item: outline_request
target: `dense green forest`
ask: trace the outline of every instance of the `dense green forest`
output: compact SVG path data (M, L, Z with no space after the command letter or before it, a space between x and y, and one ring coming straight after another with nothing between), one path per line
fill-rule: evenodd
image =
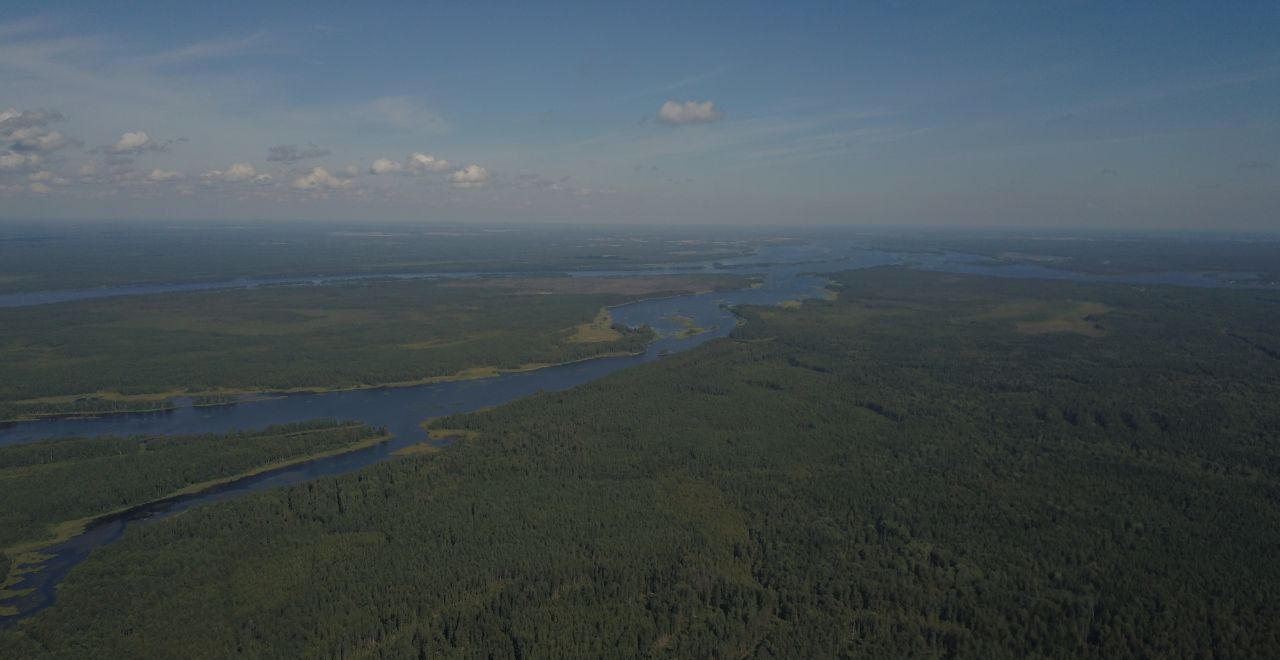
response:
M646 297L740 285L745 279L728 276L655 276L640 278L497 278L467 282L411 281L368 281L345 284L195 292L95 300L0 310L0 419L43 414L149 410L164 406L163 399L175 393L224 390L245 391L354 387L444 377L479 368L516 369L528 364L555 363L641 350L655 335L648 329L619 328L581 341L576 326L593 322L601 308ZM118 394L151 399L119 399Z
M287 222L253 223L155 223L43 221L38 223L8 222L0 226L0 293L254 277L423 272L586 270L637 268L656 263L711 260L749 254L757 242L745 236L726 240L720 232L674 227L658 229L579 229L560 227L489 228L361 223Z
M463 438L447 451L415 455L355 473L204 508L130 532L76 569L60 589L58 605L0 635L5 657L492 657L1265 658L1280 644L1280 334L1280 296L1270 293L997 280L886 268L840 274L836 301L809 301L801 309L747 308L734 336L588 385L434 423Z
M268 465L341 449L381 436L383 431L350 422L320 421L269 427L260 431L165 437L141 436L102 438L65 438L0 448L0 538L0 549L50 538L57 523L82 519L157 499L189 486L236 475Z

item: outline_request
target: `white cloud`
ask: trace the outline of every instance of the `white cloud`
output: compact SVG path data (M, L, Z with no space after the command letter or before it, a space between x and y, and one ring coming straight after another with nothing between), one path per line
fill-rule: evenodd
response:
M169 170L153 169L147 177L148 181L159 182L168 181L180 178L183 176L180 172Z
M0 171L9 171L27 168L37 166L42 160L39 154L31 153L23 153L8 151L0 152Z
M473 164L451 173L449 177L450 182L459 187L477 187L482 185L490 179L491 175L487 169L475 164Z
M77 144L78 141L68 137L57 131L48 131L47 124L63 120L63 116L55 111L45 109L20 111L15 108L8 108L0 112L0 170L11 170L32 168L39 165L41 158L40 154L48 154L63 148Z
M436 158L431 155L416 152L411 154L407 162L407 167L415 171L432 172L439 172L448 169L449 165L448 161Z
M50 190L49 186L41 182L33 182L29 184L29 190L34 193L39 194L47 194Z
M223 180L229 182L241 182L255 179L258 177L255 166L249 163L234 163L225 170L213 170L204 174L207 178Z
M120 138L109 150L117 154L136 153L140 153L146 151L155 151L162 150L164 146L156 142L143 130L123 133Z
M396 161L386 158L378 158L373 163L370 169L371 174L380 175L399 172L403 170L403 165Z
M412 173L430 173L446 171L450 166L448 161L437 158L431 155L418 152L413 152L404 163L386 158L379 158L374 161L369 171L373 174L380 175L405 172Z
M252 164L246 163L235 163L230 166L225 174L225 178L230 181L240 181L254 178L257 174L256 169Z
M68 138L58 131L45 131L40 128L32 127L15 131L9 136L13 141L13 149L20 151L34 151L45 152L54 151L76 143L76 141Z
M715 106L714 102L708 100L703 102L687 101L682 103L674 101L667 101L661 107L658 114L659 120L672 125L715 122L724 116Z
M69 180L48 170L42 170L28 175L28 181L33 182L38 182L55 185L65 185L69 183Z
M42 127L54 122L61 121L65 118L56 111L45 109L20 111L11 107L0 112L0 134L5 134L23 128Z
M306 174L297 177L293 182L293 187L303 190L337 189L348 188L354 183L349 179L343 179L333 175L323 167L315 167Z

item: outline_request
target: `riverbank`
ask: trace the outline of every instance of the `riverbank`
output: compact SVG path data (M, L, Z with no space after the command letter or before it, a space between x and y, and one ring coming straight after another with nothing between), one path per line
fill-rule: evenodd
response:
M41 564L50 557L41 551L65 542L84 533L93 524L143 508L184 496L201 493L237 481L325 458L355 452L387 442L393 437L388 433L379 433L342 446L269 462L232 474L216 478L198 481L159 496L95 514L49 524L46 528L48 535L14 543L2 550L10 561L8 575L0 580L0 602L24 595L26 590L14 589L24 575L39 569ZM314 431L304 431L292 434L286 437L297 437L318 432L350 431L365 426L361 424L346 424ZM0 605L0 616L12 615L5 606Z
M570 365L602 358L642 355L643 349L638 351L618 351L601 353L587 357L558 362L530 363L507 369L488 366L468 368L450 375L427 377L413 380L331 387L312 386L269 390L225 388L213 390L191 391L176 390L155 394L128 395L110 391L104 391L87 394L46 397L15 402L19 404L41 404L54 405L90 399L147 404L169 404L148 408L112 410L40 413L0 420L0 424L30 422L45 419L92 419L107 416L170 411L180 407L169 400L177 398L218 397L238 397L234 400L212 404L192 404L200 408L227 406L294 394L321 394L410 387L433 384L474 380L532 371L549 367Z
M309 386L269 389L247 388L222 388L199 390L172 390L143 394L128 394L107 390L85 393L42 397L13 401L12 405L71 405L81 401L92 400L138 405L134 407L33 413L0 420L0 424L28 422L50 419L92 419L106 416L173 411L180 407L171 400L181 398L217 398L217 403L193 403L192 407L206 408L227 406L294 394L321 394L410 387L442 383L467 381L527 372L543 368L576 364L596 359L640 355L662 336L655 331L644 347L634 351L610 351L565 361L524 363L517 367L505 369L491 366L470 367L451 374L417 379L341 386ZM614 329L610 310L629 305L682 298L689 295L698 295L723 289L706 289L687 293L648 297L602 307L590 322L576 326L567 343L580 344L601 343L622 338ZM675 316L676 320L683 325L679 338L688 338L708 331L686 317ZM747 280L749 289L757 289L758 280ZM615 334L606 336L602 329Z

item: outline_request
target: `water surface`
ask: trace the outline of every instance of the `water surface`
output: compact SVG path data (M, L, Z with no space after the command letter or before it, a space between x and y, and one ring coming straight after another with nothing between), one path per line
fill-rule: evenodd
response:
M849 240L818 243L764 247L756 255L703 264L683 264L660 268L661 272L731 272L761 276L763 283L758 288L684 296L628 304L612 309L614 321L635 327L647 324L665 335L640 355L597 359L475 380L402 387L310 394L290 394L227 406L194 408L188 405L157 413L111 415L90 419L55 418L0 426L0 446L63 436L156 435L227 432L325 417L358 421L387 428L394 438L375 446L277 469L196 493L148 504L97 520L79 536L41 551L50 557L15 586L32 592L0 603L18 608L19 614L0 618L0 626L11 625L54 604L57 584L94 549L118 539L130 524L148 524L194 507L327 476L345 474L391 458L397 450L422 442L437 442L419 427L423 419L500 405L539 391L564 390L728 334L736 323L729 306L748 304L767 305L822 295L826 282L821 273L900 263L925 270L1024 278L1215 287L1249 287L1244 274L1162 273L1115 276L1094 275L1025 264L1010 265L987 258L963 254L899 254L866 249ZM118 295L137 295L272 284L323 284L388 275L248 280L1 295L0 306L22 306ZM684 317L708 331L691 337L677 336L684 327L675 318ZM635 275L638 271L595 271L576 275ZM408 274L395 277L436 277L441 274ZM455 273L446 276L466 277L478 274Z

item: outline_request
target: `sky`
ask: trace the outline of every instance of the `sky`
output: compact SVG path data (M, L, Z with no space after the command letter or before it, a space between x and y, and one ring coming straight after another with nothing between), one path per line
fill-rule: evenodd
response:
M1083 0L811 2L155 3L0 1L0 219L311 219L366 221L603 223L1201 229L1280 230L1280 2L1092 2Z

